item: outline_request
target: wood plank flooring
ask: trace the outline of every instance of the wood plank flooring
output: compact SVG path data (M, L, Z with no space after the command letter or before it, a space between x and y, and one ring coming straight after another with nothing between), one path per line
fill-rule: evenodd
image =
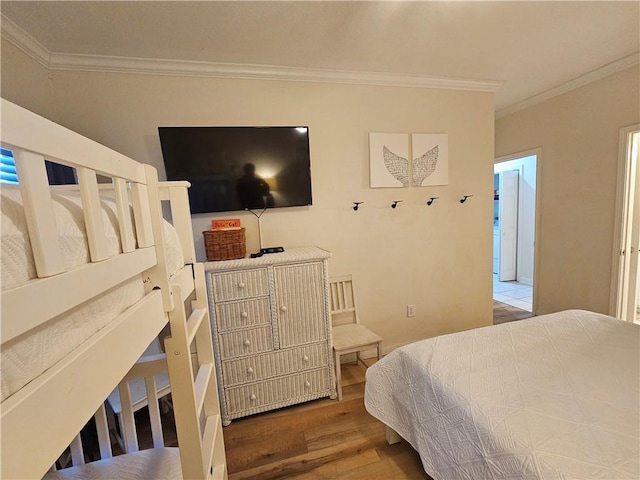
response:
M511 321L524 319L533 317L532 313L494 300L493 305L493 320L494 325L505 323Z
M363 401L366 366L362 365L342 364L343 402L325 399L234 420L224 431L229 476L230 480L249 479L259 480L281 479L431 479L423 470L419 456L406 441L391 446L386 443L384 426L366 412ZM494 302L494 324L529 318L533 314L498 302ZM376 360L364 360L369 366Z
M429 478L423 471L419 457L407 442L390 446L386 443L384 426L366 412L363 401L365 365L343 364L343 398L341 402L325 399L235 420L224 431L229 479L256 479L264 480L285 478L296 479L325 479L329 478L352 479ZM370 364L376 360L365 360Z

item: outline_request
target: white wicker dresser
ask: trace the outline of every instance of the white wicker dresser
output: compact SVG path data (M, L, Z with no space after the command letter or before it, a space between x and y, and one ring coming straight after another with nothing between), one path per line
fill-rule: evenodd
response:
M316 247L289 249L282 253L269 254L256 258L211 262L205 264L206 276L223 424L228 425L232 419L328 396L336 399L335 376L331 344L331 327L328 300L328 259L331 253Z

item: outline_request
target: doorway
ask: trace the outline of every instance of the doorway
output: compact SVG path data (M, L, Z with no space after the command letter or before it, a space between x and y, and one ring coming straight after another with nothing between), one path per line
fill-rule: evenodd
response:
M534 282L537 173L539 152L536 150L497 159L494 168L494 225L493 296L494 300L514 306L530 312L534 312Z
M640 124L621 129L620 133L616 214L613 257L611 301L610 314L622 320L638 322L640 307L640 279L639 256L640 240L640 166L638 165L640 144Z

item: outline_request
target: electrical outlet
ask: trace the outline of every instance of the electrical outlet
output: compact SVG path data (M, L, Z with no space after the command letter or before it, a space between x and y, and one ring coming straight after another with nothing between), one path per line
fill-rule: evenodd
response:
M415 317L415 305L411 304L412 305L407 305L407 317Z

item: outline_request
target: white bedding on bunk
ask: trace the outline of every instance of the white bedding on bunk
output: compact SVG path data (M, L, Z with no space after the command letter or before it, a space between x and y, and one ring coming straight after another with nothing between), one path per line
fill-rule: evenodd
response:
M178 448L167 447L148 449L133 453L121 455L108 459L89 463L85 465L63 469L56 472L51 472L44 476L42 480L103 480L107 479L128 480L159 480L182 479L181 463Z
M540 479L560 478L583 479L640 479L639 457L640 433L640 326L587 311L572 310L515 322L447 335L414 343L397 349L368 369L366 376L365 405L371 414L395 430L419 452L426 472L436 479Z
M102 295L55 318L35 329L4 344L0 353L0 360L2 367L0 400L4 400L59 361L76 347L106 325L114 318L143 297L144 291L141 279L134 278ZM21 285L37 277L19 190L17 186L3 185L0 192L1 224L1 269L2 291ZM90 262L79 191L60 191L52 195L54 210L64 263L67 268L76 267ZM102 204L105 233L110 254L114 255L121 252L115 202L108 198L103 198ZM177 233L169 223L165 222L165 237L168 243L167 256L169 271L173 274L185 264Z

